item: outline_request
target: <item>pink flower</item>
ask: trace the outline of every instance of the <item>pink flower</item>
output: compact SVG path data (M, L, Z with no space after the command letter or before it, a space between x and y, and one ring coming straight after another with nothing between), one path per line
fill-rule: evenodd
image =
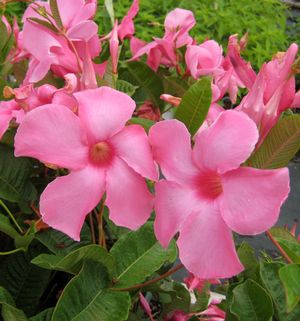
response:
M213 40L208 40L203 43L199 45L192 45L188 46L186 51L185 58L187 66L192 76L197 80L200 76L207 75L212 75L221 65L223 57L222 54L222 47L218 43Z
M167 315L164 319L164 321L185 321L189 320L190 317L191 316L179 310L178 310L176 311L175 311Z
M140 303L145 313L149 316L150 320L150 321L154 321L154 320L151 309L150 305L147 300L141 292L139 293Z
M118 35L121 41L125 40L123 39L126 38L131 38L135 32L135 29L133 20L138 13L139 9L139 0L133 0L132 6L130 8L127 14L122 20L118 28Z
M79 104L78 116L65 106L52 104L39 107L27 115L19 128L15 138L15 155L34 157L45 163L52 164L69 169L70 173L65 176L59 177L47 186L40 199L40 210L45 223L65 233L77 241L80 237L80 231L86 215L97 205L106 190L106 198L105 203L110 211L110 217L116 224L130 228L135 229L145 223L151 212L153 203L153 198L147 187L144 177L157 180L157 173L152 157L151 150L146 133L142 127L137 125L125 126L126 122L130 119L135 108L135 103L129 96L108 87L102 87L97 89L84 91L74 94Z
M147 64L156 72L160 64L170 67L175 67L178 63L178 54L175 50L185 45L191 44L193 40L188 34L189 30L195 25L195 20L192 12L184 9L177 8L168 14L165 20L165 34L163 38L156 38L151 42L142 47L135 41L132 47L135 50L132 50L134 54L131 60L136 60L145 54L148 55Z
M173 10L166 16L164 24L165 28L165 38L171 38L175 40L175 48L179 48L185 45L193 43L193 39L189 36L188 32L193 28L196 23L193 13L191 11L179 8Z
M202 321L225 321L226 316L225 312L216 306L214 305L210 305L206 310L198 314Z
M184 282L185 282L189 290L192 291L196 290L200 293L203 291L204 287L207 283L212 284L220 284L220 281L217 279L202 279L195 276L191 273L190 273L188 277L184 278Z
M296 44L292 44L286 53L281 53L268 63L263 65L259 73L248 94L243 99L237 109L247 113L249 117L253 119L259 128L260 134L259 144L263 141L270 130L277 122L283 111L291 107L298 107L294 105L297 100L295 85L295 78L292 71L292 66L298 50L298 46Z
M231 62L238 77L242 82L248 89L251 89L254 83L256 78L256 74L251 65L250 62L247 62L241 57L240 52L244 47L244 42L240 43L238 41L238 35L233 35L229 37L228 50L227 54L230 59Z
M62 76L70 72L75 73L79 72L81 61L77 62L75 50L82 60L86 54L85 47L87 43L89 52L93 58L100 53L100 43L97 35L98 27L94 21L90 20L95 13L96 7L95 3L87 3L83 0L58 0L58 6L65 33L65 37L57 34L45 27L31 20L32 17L36 18L43 19L33 8L42 7L48 12L51 12L49 3L37 1L29 6L25 12L23 19L24 25L22 33L22 45L24 50L30 54L30 62L25 83L33 83L42 79L51 68L57 75ZM73 47L69 45L70 40L73 44ZM35 45L39 42L39 46Z
M223 278L235 275L242 271L243 267L237 256L231 231L246 235L253 235L261 233L270 227L277 221L281 205L287 197L289 192L289 176L287 168L272 170L262 170L239 166L251 155L258 138L256 124L243 113L235 111L225 111L219 115L215 122L208 128L200 132L196 137L195 146L191 149L191 138L185 126L177 120L169 120L157 123L150 130L149 135L155 159L158 163L166 179L159 181L156 185L156 198L155 202L156 218L154 226L156 237L165 248L178 231L180 233L177 242L179 249L179 257L187 269L199 278Z

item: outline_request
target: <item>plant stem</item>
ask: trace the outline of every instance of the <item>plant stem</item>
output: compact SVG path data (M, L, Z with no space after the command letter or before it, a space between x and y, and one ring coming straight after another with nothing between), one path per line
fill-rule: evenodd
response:
M0 256L8 255L16 253L21 251L25 251L21 248L17 248L19 249L15 249L10 251L4 252L0 252Z
M98 222L99 240L99 245L106 249L105 230L104 232L103 223L103 219L104 203L104 199L103 199L100 204L99 217Z
M277 241L272 235L269 230L265 232L268 237L279 251L286 260L288 263L292 264L293 262L292 260L280 245Z
M130 287L124 288L110 288L110 290L117 291L129 291L139 289L148 286L157 282L173 274L184 267L183 264L179 264L177 265L165 273L156 278L153 279Z
M91 231L92 243L95 244L96 244L96 241L95 232L93 218L93 213L92 211L89 215L89 219Z
M21 233L23 234L23 230L22 229L17 222L13 215L8 208L1 199L0 201L0 205L3 207L10 217L12 221L13 221L17 228L20 232Z

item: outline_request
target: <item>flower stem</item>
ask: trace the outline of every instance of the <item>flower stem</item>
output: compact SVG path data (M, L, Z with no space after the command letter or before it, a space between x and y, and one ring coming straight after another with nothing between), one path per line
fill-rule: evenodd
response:
M179 264L177 265L165 273L156 278L153 279L140 284L134 285L130 287L124 288L110 288L110 290L117 291L129 291L139 289L148 286L157 282L173 274L184 267L183 264Z
M15 249L10 251L4 252L0 252L0 256L8 255L16 253L21 251L25 251L21 248L17 248L19 249Z
M265 232L268 237L279 251L286 260L288 263L292 264L293 262L292 260L280 245L277 241L272 235L269 230Z
M23 234L23 230L22 229L19 225L11 212L2 200L0 200L0 204L5 210L7 212L11 219L12 220L19 231L19 232Z
M95 232L93 218L93 213L92 211L89 215L89 220L90 224L91 232L92 243L95 244L96 244L96 241Z
M99 216L98 222L99 240L99 245L103 247L105 249L107 248L106 244L105 233L103 226L103 218L104 204L104 200L102 200L100 205Z

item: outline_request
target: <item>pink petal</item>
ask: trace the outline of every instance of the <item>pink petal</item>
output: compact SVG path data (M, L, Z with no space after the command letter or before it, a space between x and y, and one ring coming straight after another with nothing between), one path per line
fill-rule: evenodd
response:
M228 51L228 55L236 73L245 86L249 89L251 89L255 81L256 77L255 71L252 68L250 62L247 62L241 57L240 52L240 46L238 42L238 38L237 35L233 35L229 37Z
M130 49L132 56L135 56L138 51L146 45L146 42L142 40L135 37L132 37L130 40Z
M292 102L291 108L300 108L300 89L295 95L293 103Z
M207 170L217 171L220 173L236 168L248 158L252 152L258 139L258 132L255 124L245 113L229 110L220 114L214 123L208 128L200 132L196 137L196 141L193 153L194 158L198 165L200 167Z
M19 127L15 139L15 156L26 156L36 158L43 162L53 164L70 169L79 169L85 166L87 162L88 153L88 149L82 126L78 117L69 109L64 106L51 104L42 106L28 113Z
M217 204L209 204L199 212L195 212L188 217L181 229L179 238L177 242L179 249L179 256L181 261L189 271L199 278L207 279L212 278L226 278L234 276L242 271L243 267L239 260L235 250L235 247L231 232L223 220L219 211Z
M8 128L10 123L10 122L13 118L14 117L13 112L18 109L18 105L17 104L14 100L9 100L11 101L4 101L0 102L0 140Z
M118 133L112 137L110 141L115 149L116 154L126 162L128 166L142 176L156 181L158 178L158 174L156 168L154 164L152 153L149 141L144 129L138 125L132 125L126 127Z
M176 30L178 29L183 29L184 31L188 31L196 24L196 20L195 19L192 11L187 10L179 8L177 8L168 13L168 14L165 19L164 25L166 30L170 32L178 31Z
M83 9L85 2L84 0L57 0L59 10L64 26L67 28L71 26L74 18L75 17L82 12L83 12Z
M68 175L57 178L47 186L41 196L40 203L40 210L42 215L43 221L52 227L66 234L78 242L80 239L80 232L86 216L99 202L105 190L105 174L103 170L90 166L88 166L80 170L72 172Z
M67 32L68 37L72 40L78 40L89 41L93 36L97 34L98 28L97 24L95 22L86 20L79 23L71 27Z
M150 215L153 207L153 196L149 191L145 180L128 166L124 161L117 157L116 157L112 165L107 172L107 192L106 205L108 206L110 214L109 215L110 219L117 225L126 227L132 229L137 229L146 222Z
M154 226L155 234L160 243L166 248L170 241L179 230L189 216L193 211L198 202L196 196L191 190L176 183L164 180L160 180L155 186L156 195L155 202L155 208L156 216Z
M78 101L79 105L79 116L85 127L88 133L88 137L91 142L94 143L105 140L109 138L121 130L125 126L126 122L130 119L135 108L135 102L127 95L111 88L103 86L97 89L87 90L76 93L74 95Z
M280 212L280 208L286 199L290 190L289 185L289 173L287 168L271 170L263 170L243 167L227 173L222 176L223 190L224 192L222 200L221 210L223 218L227 225L233 230L238 233L247 235L248 234L253 235L261 233L275 224L278 218Z
M160 166L164 175L168 180L172 180L179 183L186 183L186 180L193 179L198 172L198 170L194 164L192 159L191 142L191 138L189 133L184 124L176 120L166 120L153 125L149 132L149 137L153 152L154 158Z
M118 29L118 35L122 42L124 38L128 37L128 38L132 37L135 31L133 19L137 14L139 10L139 0L133 0L133 2L127 14L122 20L120 25Z

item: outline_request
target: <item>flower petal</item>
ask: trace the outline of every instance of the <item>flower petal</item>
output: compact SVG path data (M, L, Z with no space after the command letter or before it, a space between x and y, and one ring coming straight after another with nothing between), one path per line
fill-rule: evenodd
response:
M135 102L126 94L113 89L112 88L104 86L96 89L82 91L74 94L79 104L79 116L82 121L83 122L88 133L88 137L91 143L95 143L109 138L121 130L132 115L135 108Z
M84 133L79 119L71 110L64 106L52 104L39 107L27 114L18 129L15 139L15 156L26 156L36 158L43 162L53 164L70 169L79 169L85 166L87 162L88 152L88 147L84 138Z
M155 234L160 243L165 247L167 247L170 241L179 230L187 218L193 211L197 203L197 199L191 190L184 187L174 182L162 180L155 184L156 195L155 200L155 207L156 217L154 225Z
M196 141L193 153L194 158L199 167L208 170L219 171L217 172L222 173L236 168L248 158L252 152L258 139L258 132L255 124L245 113L230 110L221 113L214 123L208 128L200 132L196 137Z
M43 219L43 221L52 227L66 234L78 242L80 239L80 232L86 216L99 202L105 190L105 172L101 169L90 166L88 166L81 170L72 172L68 175L57 178L47 186L40 199L40 209Z
M115 224L132 229L137 229L146 222L150 215L153 207L153 196L149 191L145 180L128 166L122 159L116 157L113 164L109 169L107 175L107 193L106 204L108 207L110 212L109 217Z
M180 259L187 269L196 276L203 279L216 278L226 278L234 276L242 271L243 267L238 258L235 248L231 232L221 217L217 204L211 204L202 209L200 212L195 212L189 216L181 230L179 238L177 242L179 249L179 255Z
M67 32L68 37L72 40L78 40L89 41L93 36L97 34L98 28L97 24L96 23L92 21L86 20L87 21L82 21L75 25L70 28Z
M281 206L286 199L290 190L289 185L289 173L287 168L271 170L264 170L244 167L227 173L222 176L223 189L224 193L221 206L221 210L223 218L226 223L231 229L240 234L253 235L261 233L274 225L278 218Z
M158 177L158 173L155 166L149 141L147 135L142 127L138 125L132 125L126 127L118 133L112 137L110 141L111 141L114 147L116 154L121 158L135 171L144 177L157 181Z
M153 125L149 132L149 136L152 147L154 158L159 164L165 177L169 180L172 180L179 183L186 183L186 179L190 179L197 175L198 171L192 160L191 143L191 138L189 133L184 124L176 120L166 120Z

